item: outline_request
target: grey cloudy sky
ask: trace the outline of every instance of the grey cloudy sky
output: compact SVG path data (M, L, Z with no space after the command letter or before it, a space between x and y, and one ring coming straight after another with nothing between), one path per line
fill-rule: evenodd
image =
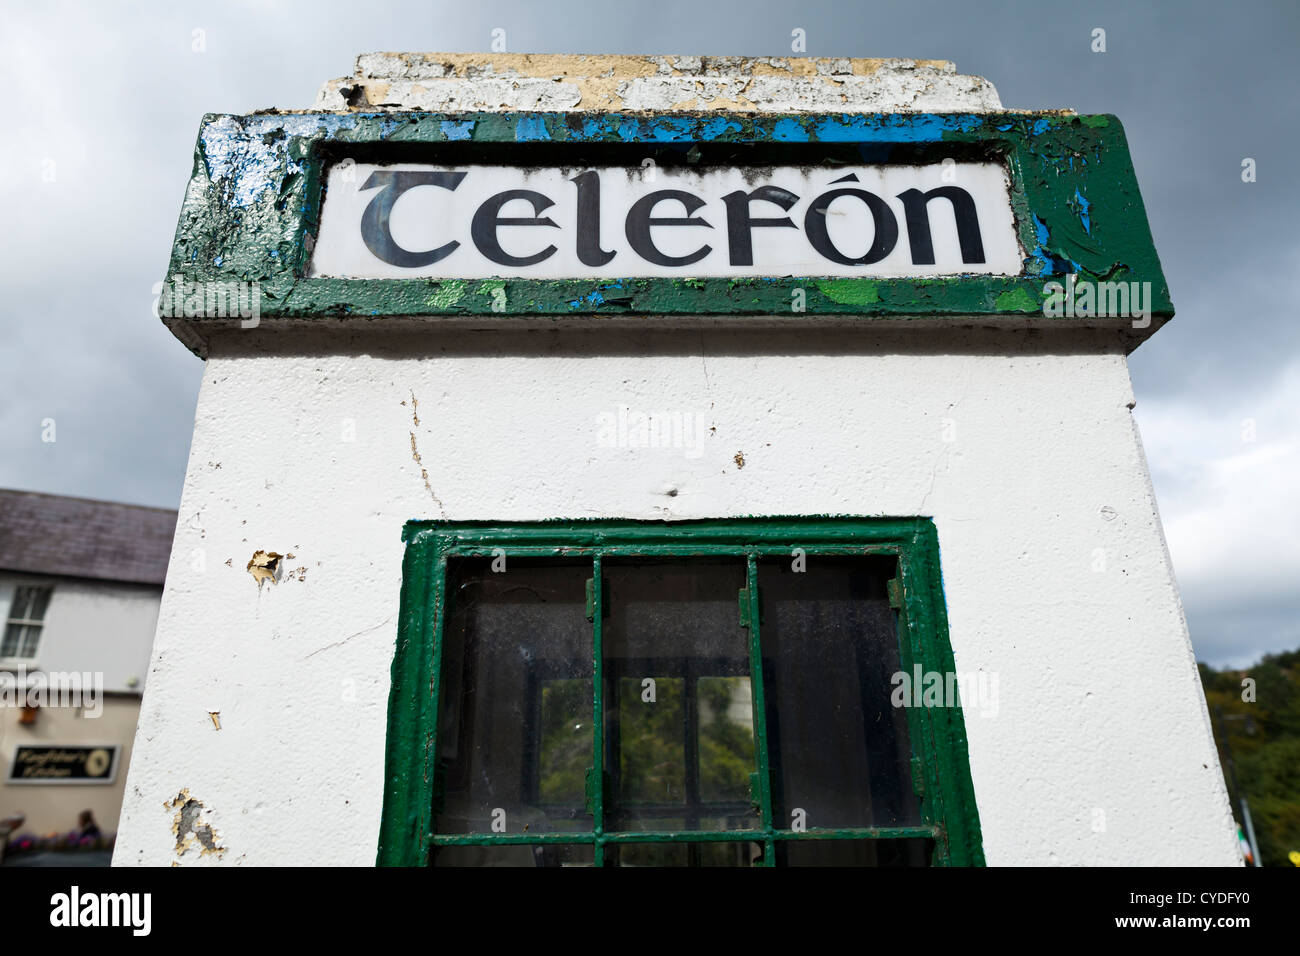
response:
M536 2L151 2L4 3L0 17L0 75L9 105L0 138L0 486L176 507L179 501L202 366L150 315L151 288L165 268L202 114L309 106L324 79L350 74L355 53L382 50L485 51L500 26L512 52L600 52L789 55L791 29L805 29L809 55L940 58L994 82L1006 106L1117 113L1124 125L1178 317L1131 357L1137 412L1198 655L1209 662L1246 664L1263 652L1300 646L1300 333L1288 281L1300 271L1295 160L1300 142L1300 5L1295 2L986 2L914 0L889 4L808 0ZM1242 158L1257 160L1258 182L1241 182ZM1106 29L1106 53L1091 52L1091 31ZM57 422L57 442L41 442L42 420ZM193 30L204 29L205 52L192 51Z

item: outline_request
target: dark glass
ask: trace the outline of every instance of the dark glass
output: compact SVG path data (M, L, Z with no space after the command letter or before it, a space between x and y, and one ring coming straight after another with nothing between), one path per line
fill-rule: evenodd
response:
M924 867L930 865L934 842L929 839L896 839L892 840L813 840L779 841L776 846L776 858L779 866Z
M592 818L585 808L585 771L593 765L591 625L585 620L585 582L591 575L590 563L507 559L505 571L492 572L490 559L450 560L447 573L448 612L443 637L439 727L439 784L445 795L436 810L435 833L536 833L592 829Z
M651 867L750 867L762 862L762 845L748 841L716 841L715 842L687 843L605 844L606 865L628 867L636 866Z
M730 829L754 829L760 821L751 804L749 788L755 765L747 631L739 625L738 595L745 582L745 563L740 557L723 560L605 561L607 615L603 623L606 749L610 786L606 798L606 828L612 831Z
M886 581L895 574L893 558L847 558L807 555L805 571L794 571L789 557L760 561L761 631L774 822L780 829L790 829L800 809L804 828L916 825L922 823L909 772L911 755L906 709L891 706L892 678L900 669L896 619L886 594Z
M544 844L540 845L506 845L456 846L435 848L432 858L435 867L537 867L592 866L594 862L594 847L589 844Z

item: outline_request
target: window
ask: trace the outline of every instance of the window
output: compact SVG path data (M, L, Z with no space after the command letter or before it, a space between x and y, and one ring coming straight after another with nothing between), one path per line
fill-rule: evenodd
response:
M45 614L52 591L50 587L20 586L15 589L10 607L3 638L0 642L0 659L16 659L29 660L35 657Z
M662 523L557 522L513 527L413 522L407 525L400 626L390 703L385 806L379 853L380 864L452 866L651 865L750 866L981 864L983 858L968 768L961 706L893 706L895 678L914 669L952 674L933 525L929 521L805 520Z

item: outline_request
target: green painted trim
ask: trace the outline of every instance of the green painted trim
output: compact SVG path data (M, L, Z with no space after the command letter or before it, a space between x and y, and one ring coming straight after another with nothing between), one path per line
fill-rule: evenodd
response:
M594 851L593 866L604 866L604 810L605 772L604 765L605 749L604 712L603 631L605 586L604 582L602 556L596 553L593 557L592 645L593 649L593 787L592 794L593 829L596 840Z
M761 826L751 830L704 832L605 833L603 805L602 649L603 587L593 587L593 685L594 765L601 783L593 797L593 830L588 833L518 834L432 834L437 715L446 564L449 556L484 555L499 547L511 555L592 556L594 580L600 581L604 555L731 555L745 559L750 619L751 678L761 658L760 596L757 585L757 557L801 547L811 554L897 554L903 599L899 613L900 665L947 672L954 670L943 596L937 533L931 520L922 518L775 517L677 522L581 521L560 520L517 524L411 521L404 528L405 552L398 638L393 664L386 752L385 795L378 859L379 865L428 865L432 846L489 843L594 843L597 863L603 863L607 843L719 840L751 840L765 845L764 865L773 865L775 842L796 839L877 839L933 837L936 865L984 865L982 838L973 790L961 708L907 708L912 747L925 774L921 799L922 827L777 830L772 815L764 710L756 717L756 760L760 785ZM762 681L755 682L755 708L762 707Z
M770 756L766 717L766 693L762 667L761 623L761 598L758 577L757 553L750 549L746 555L746 586L743 590L743 599L747 605L745 609L745 626L749 632L749 647L751 690L756 766L755 774L759 787L758 797L763 829L767 836L764 845L763 866L775 867L774 845L771 836L774 826L772 804Z
M823 316L886 318L983 316L1010 321L1039 320L1051 327L1077 327L1080 319L1044 317L1044 284L1073 272L1082 280L1151 282L1153 323L1131 335L1146 337L1174 312L1153 243L1122 126L1114 116L1047 113L931 114L693 115L408 112L376 114L299 113L204 117L166 280L252 283L261 291L260 324L273 327L285 319L492 316L496 318L635 315L784 316L796 321ZM961 276L930 279L805 277L754 279L634 278L591 280L470 279L466 280L307 278L305 272L318 227L326 166L345 155L375 161L637 164L649 154L666 163L733 163L736 147L743 145L747 164L933 162L947 157L1000 160L1007 164L1017 231L1024 254L1024 273L1019 277ZM197 347L210 328L230 327L230 318L181 314L166 321L187 344ZM805 311L792 312L793 290L804 290ZM1114 326L1130 330L1130 320L1113 319Z

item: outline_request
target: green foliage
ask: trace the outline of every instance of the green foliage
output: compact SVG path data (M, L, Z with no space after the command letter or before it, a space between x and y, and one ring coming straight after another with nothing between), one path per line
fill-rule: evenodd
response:
M1300 848L1300 649L1263 657L1259 663L1242 671L1217 671L1204 664L1198 665L1214 727L1221 763L1232 789L1231 757L1235 765L1236 788L1231 794L1234 813L1241 825L1240 796L1246 796L1260 848L1261 863L1266 866L1292 866L1287 854Z
M539 796L543 804L582 808L585 802L585 769L591 764L592 744L592 710L590 681L583 679L561 679L544 682L542 690Z
M684 678L655 678L654 702L643 700L646 695L640 679L622 678L619 695L621 802L624 806L652 804L676 804L685 802Z

